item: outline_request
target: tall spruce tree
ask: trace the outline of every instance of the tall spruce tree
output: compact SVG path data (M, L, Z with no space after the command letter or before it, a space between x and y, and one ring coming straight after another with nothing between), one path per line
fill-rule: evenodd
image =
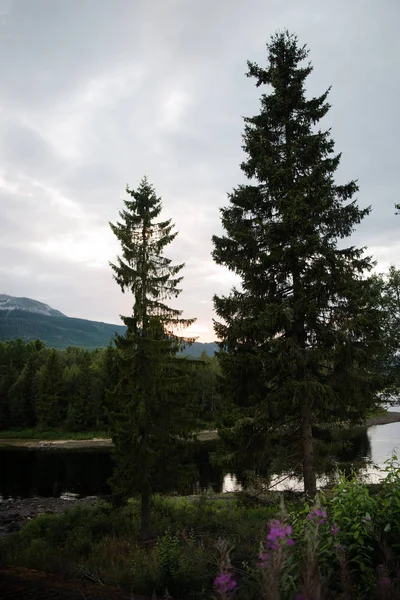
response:
M159 220L163 204L145 177L136 190L126 188L131 199L124 201L125 208L120 212L120 221L109 225L121 244L122 254L115 264L111 264L115 279L123 292L128 291L133 294L133 315L121 317L128 328L125 336L117 336L115 342L120 356L119 381L113 392L114 409L111 419L112 435L115 446L115 470L110 482L116 500L123 501L135 494L141 495L141 527L143 538L149 535L150 503L152 493L180 478L184 473L182 462L184 447L193 430L191 403L187 385L190 374L184 360L175 357L181 347L192 340L177 335L176 329L189 326L195 319L182 319L182 311L171 307L165 302L180 295L182 278L179 274L184 264L175 265L163 255L165 247L173 241L177 234L171 220Z
M380 341L380 315L367 273L374 264L361 248L339 246L337 241L350 235L371 209L360 209L353 197L359 188L354 180L339 186L334 178L342 155L334 153L334 143L329 131L322 131L317 125L330 109L327 99L329 90L318 97L306 99L305 83L312 70L306 46L300 46L296 36L285 32L275 34L267 46L268 60L265 69L249 61L247 76L254 78L257 86L268 86L268 92L262 95L260 114L245 119L244 146L247 158L240 167L250 182L237 188L229 195L229 205L220 211L225 235L213 237L213 257L217 263L226 266L240 277L241 284L227 296L214 297L215 310L221 321L214 324L220 343L219 359L224 376L224 388L232 403L232 409L221 433L232 459L257 457L259 465L268 455L267 441L288 431L297 431L302 441L302 463L305 491L310 497L316 494L313 430L315 423L359 420L374 403L378 380L370 368L370 361L377 352Z

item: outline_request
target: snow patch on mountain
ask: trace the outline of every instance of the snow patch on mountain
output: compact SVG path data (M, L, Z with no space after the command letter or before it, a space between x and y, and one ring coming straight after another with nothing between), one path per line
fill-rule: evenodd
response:
M17 310L49 316L66 316L59 311L52 308L46 304L29 298L19 297L15 297L4 294L0 294L0 311L6 311L8 312Z

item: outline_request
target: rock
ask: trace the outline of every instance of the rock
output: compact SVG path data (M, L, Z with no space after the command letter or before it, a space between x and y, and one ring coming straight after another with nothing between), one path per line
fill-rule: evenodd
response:
M11 502L4 502L0 503L0 535L5 535L12 531L16 531L22 527L27 523L41 514L53 514L65 511L76 506L83 505L94 504L101 499L97 497L91 497L90 499L84 498L77 498L73 501L60 498L39 498L11 499Z

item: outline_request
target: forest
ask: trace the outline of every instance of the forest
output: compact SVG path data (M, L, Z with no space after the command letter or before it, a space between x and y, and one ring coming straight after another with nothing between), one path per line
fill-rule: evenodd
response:
M109 394L118 381L118 364L116 347L112 345L106 348L88 351L78 347L70 347L64 350L58 350L47 347L40 341L26 343L19 339L0 343L0 431L31 429L36 428L38 432L48 430L62 430L66 436L67 432L97 431L106 434L109 430ZM197 407L196 427L204 427L215 421L219 406L219 397L217 388L218 363L216 357L209 357L204 350L198 361L198 368L193 369L185 357L180 358L192 372L190 378L190 388Z

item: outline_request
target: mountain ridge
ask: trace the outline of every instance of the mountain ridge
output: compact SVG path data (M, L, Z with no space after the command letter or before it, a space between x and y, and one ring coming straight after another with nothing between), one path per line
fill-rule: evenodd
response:
M44 314L50 316L66 316L61 312L40 301L25 297L16 297L5 294L0 294L0 311L8 311L21 310L38 314Z
M119 325L84 319L69 317L46 304L29 298L21 298L0 294L0 341L5 341L20 338L27 342L40 339L48 346L63 350L69 346L77 346L90 350L105 347L110 343L115 334L123 335L126 330L125 325ZM204 349L211 357L217 349L216 343L212 342L207 343L196 342L191 346L186 348L181 354L198 357Z

